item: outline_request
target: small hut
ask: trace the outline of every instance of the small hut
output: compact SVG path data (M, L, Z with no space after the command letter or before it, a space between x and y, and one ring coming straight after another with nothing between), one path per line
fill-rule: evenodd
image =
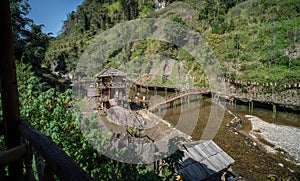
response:
M206 180L215 181L219 181L222 174L222 170L227 169L235 161L226 153L215 143L211 140L200 140L198 141L191 141L182 145L182 149L181 149L184 153L184 157L180 163L176 164L176 170L181 177L187 179L191 181L199 181Z
M120 104L122 105L127 99L126 96L126 74L123 72L119 70L112 68L108 69L106 69L99 73L95 75L96 79L96 84L97 96L100 103L100 108L105 110L115 105Z

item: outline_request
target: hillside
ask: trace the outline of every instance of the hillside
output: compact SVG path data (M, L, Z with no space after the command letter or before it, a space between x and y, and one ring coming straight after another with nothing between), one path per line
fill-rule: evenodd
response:
M229 1L221 0L216 3L204 0L166 1L166 8L155 12L155 3L149 0L128 0L124 1L118 0L85 0L82 5L78 6L77 11L69 14L60 35L51 42L46 54L45 65L49 67L55 61L60 60L64 62L60 72L73 72L80 57L84 50L94 39L97 35L119 23L138 18L153 18L168 19L186 26L190 29L199 33L213 50L221 64L221 71L217 73L233 79L261 82L299 83L300 67L300 6L300 0L292 0L282 1L278 0L266 1L261 0L239 1ZM192 56L181 48L165 42L150 40L132 42L114 53L105 61L105 66L119 68L130 64L132 69L139 69L139 65L134 62L142 56L148 57L152 54L162 55L168 59L186 60L185 67L189 76L194 77L196 86L205 83L202 67L195 62ZM143 73L150 73L151 68L149 67ZM146 57L145 62L149 62ZM157 82L162 80L152 80Z

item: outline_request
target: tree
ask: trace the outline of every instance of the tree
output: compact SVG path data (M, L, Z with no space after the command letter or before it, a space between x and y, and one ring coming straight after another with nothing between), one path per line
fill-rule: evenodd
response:
M122 8L124 13L125 19L126 20L131 20L135 19L138 15L138 4L137 0L121 0L120 3L121 1Z
M239 62L240 54L240 48L241 50L240 41L240 37L237 33L234 38L235 48L237 52L237 56L238 56L237 62Z
M163 29L165 36L165 38L170 42L168 43L172 43L178 46L183 46L186 41L185 38L188 32L187 27L181 24L181 23L180 19L177 18L173 21L168 22L164 25ZM180 23L177 22L179 21Z
M12 26L14 38L15 56L16 60L23 61L23 62L32 64L34 66L39 66L44 59L47 46L50 39L50 34L46 34L42 32L43 25L38 25L34 24L33 20L29 19L27 16L30 10L30 6L27 0L10 0L11 13L12 19Z
M13 34L14 38L14 42L15 56L16 60L20 60L23 53L23 50L24 42L22 39L27 32L26 27L29 23L32 23L32 20L26 17L29 14L30 8L28 1L29 0L10 0L11 17Z
M41 25L31 24L30 30L26 33L25 32L25 36L22 41L24 42L23 52L22 54L21 61L25 63L29 63L34 66L40 66L43 60L44 60L46 49L51 38L47 35L42 32L42 29L43 25Z

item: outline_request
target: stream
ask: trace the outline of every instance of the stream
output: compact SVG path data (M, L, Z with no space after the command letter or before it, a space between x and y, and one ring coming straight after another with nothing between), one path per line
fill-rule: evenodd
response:
M227 153L236 160L234 167L235 171L242 174L248 179L263 179L267 174L274 173L284 178L293 177L292 174L300 170L299 159L300 161L300 114L277 111L275 115L271 110L255 108L250 112L247 105L228 105L227 103L226 108L230 111L226 111L225 111L220 122L216 122L213 131L218 132L212 135L212 139ZM174 127L183 132L191 136L192 140L200 140L206 132L212 128L207 128L209 118L214 116L213 109L219 110L223 109L219 105L212 102L210 97L202 97L196 98L192 99L189 103L182 103L183 99L179 99L175 101L175 106L167 108L163 109L159 112L153 113L167 121ZM233 120L234 116L230 112L239 115L242 120L242 127L241 131L230 131L225 127ZM147 93L140 92L140 96L145 96L150 102L154 99L162 99L166 96L173 93L161 91L156 92L151 91ZM259 138L265 140L266 146L263 151L258 146ZM282 155L290 155L287 157L278 157L273 151L278 151ZM136 93L130 90L129 97L134 98ZM111 127L116 127L112 125Z

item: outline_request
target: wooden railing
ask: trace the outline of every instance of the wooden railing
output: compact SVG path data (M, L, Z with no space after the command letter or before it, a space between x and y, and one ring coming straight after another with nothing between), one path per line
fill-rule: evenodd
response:
M0 132L4 137L6 150L0 151L0 180L36 180L35 175L38 175L38 180L56 180L56 178L63 180L92 180L92 178L65 154L63 150L53 143L50 139L43 135L25 121L20 121L20 115L18 97L18 88L16 76L16 66L14 56L13 36L11 23L10 0L1 0L0 3L0 59L0 80L2 112L3 124L0 124ZM38 173L34 174L32 161L35 160L35 163Z
M198 95L205 94L209 94L212 92L207 88L199 88L195 89L191 89L187 91L177 92L169 95L165 97L163 98L165 99L159 99L151 103L151 104L148 109L148 110L152 111L156 109L157 108L162 105L176 100L189 95Z
M22 120L19 125L18 129L21 135L22 141L21 145L11 149L3 151L0 151L0 168L4 169L7 165L18 160L19 161L21 160L23 164L23 175L17 179L30 180L36 180L36 176L38 180L54 180L57 178L64 181L77 180L81 180L86 181L93 180L79 165L72 161L72 159L67 156L64 151L60 148L51 140L47 137L42 134L38 131L26 121ZM0 172L0 180L6 180L10 178L2 169ZM34 173L33 168L33 160L35 162L37 173Z

